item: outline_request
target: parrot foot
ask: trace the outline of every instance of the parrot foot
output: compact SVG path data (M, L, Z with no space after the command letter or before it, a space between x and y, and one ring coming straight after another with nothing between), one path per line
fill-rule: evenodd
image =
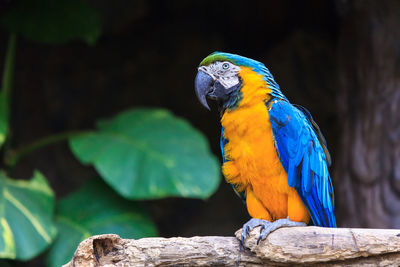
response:
M306 226L307 224L303 222L300 222L292 221L288 218L284 219L279 219L273 222L268 222L268 224L263 224L261 225L260 234L257 240L258 245L260 241L265 239L269 234L278 229L284 227L291 227Z
M242 228L241 239L241 244L244 249L244 242L245 238L249 235L250 231L252 231L255 227L259 226L263 227L260 229L262 229L271 224L271 222L265 220L253 218L248 221L248 222L244 224Z
M305 226L307 225L303 222L298 222L292 221L288 218L284 219L280 219L273 222L270 222L265 220L253 218L243 225L241 236L241 244L244 249L244 241L245 239L249 234L251 230L258 226L261 226L260 233L260 234L257 240L257 245L262 240L266 238L269 234L278 229L284 227L288 227Z

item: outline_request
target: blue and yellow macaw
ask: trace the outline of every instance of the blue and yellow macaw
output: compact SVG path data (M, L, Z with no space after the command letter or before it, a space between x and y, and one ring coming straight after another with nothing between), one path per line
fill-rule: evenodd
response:
M331 180L327 167L332 163L326 146L326 142L319 128L308 111L303 107L291 104L283 94L268 69L260 62L234 54L215 52L205 58L200 64L195 81L195 89L197 97L204 106L209 109L206 98L217 100L222 114L221 120L222 130L220 142L223 160L222 170L225 177L245 203L252 219L243 226L242 235L242 245L250 230L257 226L262 226L258 242L276 229L286 226L299 226L308 224L310 219L315 226L336 227L334 211L334 194Z

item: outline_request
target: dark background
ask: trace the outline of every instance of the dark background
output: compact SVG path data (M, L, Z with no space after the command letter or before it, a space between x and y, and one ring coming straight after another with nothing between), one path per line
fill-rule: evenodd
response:
M368 121L378 107L369 104L370 111L366 116L358 118L363 101L362 79L375 74L375 68L383 68L373 62L362 62L363 58L374 52L374 58L380 58L378 46L381 40L398 42L396 23L400 13L395 13L393 21L386 22L387 14L399 11L397 1L287 1L166 1L94 0L89 2L100 12L103 33L94 47L78 41L62 45L40 45L23 39L18 39L11 124L14 147L29 143L41 137L68 130L92 128L97 119L110 117L125 109L137 106L164 107L185 118L206 135L215 154L220 156L219 145L220 124L218 110L207 111L198 102L194 93L193 83L199 62L214 50L239 54L261 61L269 68L283 92L292 103L301 104L309 109L325 135L334 162L331 170L338 204L337 213L339 226L396 227L398 222L388 220L381 224L365 219L350 220L351 214L345 209L348 199L341 196L352 194L352 187L344 185L344 175L337 175L341 157L353 148L352 126ZM222 182L216 194L206 201L186 199L170 199L146 202L162 236L231 235L249 219L246 209L227 184ZM87 179L95 175L94 170L83 166L73 157L65 142L38 151L24 158L18 165L13 176L20 178L29 178L36 167L48 178L58 198L76 189ZM386 167L397 182L394 167L399 162L400 154L391 158L392 165ZM6 31L0 30L0 51L5 51L8 36ZM381 31L393 36L389 38L374 38ZM369 67L361 78L357 71L365 66ZM389 114L397 114L400 105L396 104ZM366 142L362 154L380 145L369 147ZM398 93L397 84L387 96ZM392 152L378 151L378 156L382 157ZM356 193L351 204L359 205ZM368 131L370 139L374 140L374 130ZM388 79L393 79L399 74L396 70ZM375 162L370 168L384 168ZM385 132L375 137L385 140ZM396 55L397 47L386 56ZM347 158L340 168L346 170ZM399 61L392 64L397 70ZM368 127L375 130L373 122ZM369 211L360 207L361 213ZM3 3L5 10L10 3ZM396 210L389 217L400 213ZM357 99L354 104L348 98ZM356 81L350 84L345 81Z

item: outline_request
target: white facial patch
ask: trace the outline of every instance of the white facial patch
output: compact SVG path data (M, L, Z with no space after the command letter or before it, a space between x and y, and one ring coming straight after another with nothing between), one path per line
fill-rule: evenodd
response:
M222 62L218 61L214 63L213 63L208 66L202 66L198 69L210 75L214 80L218 80L225 88L226 89L228 89L238 84L239 82L238 72L240 71L240 67L237 66L229 62L225 61Z

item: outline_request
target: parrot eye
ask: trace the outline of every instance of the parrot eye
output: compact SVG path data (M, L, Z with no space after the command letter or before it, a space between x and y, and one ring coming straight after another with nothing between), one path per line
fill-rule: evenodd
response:
M222 69L226 70L229 69L229 64L227 63L223 63L222 65Z

